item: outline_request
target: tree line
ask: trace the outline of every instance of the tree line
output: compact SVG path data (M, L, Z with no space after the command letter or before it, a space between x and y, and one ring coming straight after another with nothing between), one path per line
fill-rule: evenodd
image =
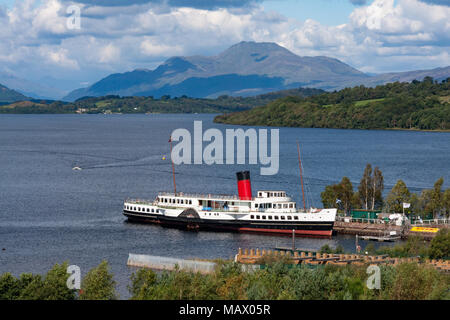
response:
M363 86L358 86L308 97L287 97L276 100L263 107L259 107L249 110L221 115L215 118L216 122L231 124L294 127L362 129L407 129L430 130L450 130L450 77L439 83L430 77L426 77L421 81L414 80L410 83L395 82L370 88Z
M356 191L354 191L352 183L348 177L343 177L339 183L326 186L324 191L320 194L324 208L336 208L341 212L348 215L352 209L379 210L391 213L403 213L403 203L409 203L410 207L405 209L405 213L423 217L432 215L433 219L441 216L450 217L450 188L443 190L442 188L444 181L442 177L437 180L432 189L424 189L419 194L410 192L403 180L398 180L394 186L389 192L385 198L383 197L384 185L384 178L382 172L378 167L372 168L371 164L367 164L364 170L363 175Z
M172 97L169 95L164 95L159 98L155 98L151 96L133 96L123 97L116 95L110 95L99 97L84 97L79 99L74 102L69 102L45 100L39 100L23 101L2 106L0 106L0 113L44 114L53 113L61 114L68 113L74 113L78 111L94 114L110 112L115 113L221 113L246 110L258 106L264 105L278 98L288 96L295 96L304 97L322 93L325 91L318 89L302 88L279 91L250 97L235 97L224 95L218 97L214 99L198 98L188 97L184 95L180 97Z

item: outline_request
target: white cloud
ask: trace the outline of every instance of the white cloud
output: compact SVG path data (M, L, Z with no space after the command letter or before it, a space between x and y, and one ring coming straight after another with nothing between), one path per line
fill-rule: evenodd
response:
M109 63L118 61L120 57L120 49L112 44L108 44L100 49L99 52L99 62L104 63Z
M450 34L450 7L429 4L416 0L375 0L370 4L357 7L349 17L348 23L336 26L327 26L313 20L299 21L266 11L259 5L237 8L218 8L214 9L186 7L171 7L162 1L156 3L136 1L133 5L111 6L100 6L60 0L25 0L16 2L13 7L0 14L0 61L4 67L14 71L21 77L37 76L43 73L57 75L66 70L71 70L75 83L86 81L92 82L112 72L123 72L135 68L153 68L167 58L174 55L213 55L241 40L274 41L301 55L326 55L340 59L362 70L374 72L432 68L449 64ZM76 4L81 8L81 30L67 30L67 5Z
M39 50L40 55L49 63L65 69L80 69L77 61L68 57L68 53L69 53L67 49L61 48L55 50L49 47L41 47Z
M182 52L182 48L178 46L169 46L162 44L158 44L153 41L150 39L146 39L141 42L141 43L140 47L143 54L147 56L152 56L156 57L161 56L178 55Z

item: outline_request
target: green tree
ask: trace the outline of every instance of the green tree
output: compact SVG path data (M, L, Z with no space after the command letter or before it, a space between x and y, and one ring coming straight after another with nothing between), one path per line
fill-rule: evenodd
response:
M156 273L151 270L152 269L143 268L134 273L131 276L131 286L128 287L129 291L131 294L131 299L144 300L150 299L152 297L154 285L157 283L157 277Z
M109 266L107 261L102 261L98 266L90 270L83 279L81 285L80 300L112 300L117 299L115 291L115 287L116 283L113 279L113 275L109 270Z
M431 259L439 259L446 258L450 257L450 233L449 229L444 228L446 229L441 229L432 240L430 244L429 254Z
M442 203L443 211L447 218L449 218L450 216L450 188L449 188L445 190L442 197Z
M361 202L363 203L364 207L367 211L370 207L369 206L371 200L373 196L373 190L374 192L373 185L372 168L370 164L367 164L364 171L363 176L358 187L358 191L361 198Z
M18 298L20 294L20 289L19 282L15 277L10 274L12 273L5 273L0 276L0 300L13 300Z
M338 192L336 186L338 185L329 185L327 186L326 186L324 191L321 193L321 197L324 208L336 208L337 206Z
M56 264L48 272L44 279L39 275L26 275L21 278L23 289L19 298L19 299L32 300L71 300L76 299L75 292L67 287L67 280L70 276L67 272L68 263L64 262L62 265Z
M348 177L343 177L343 178L340 183L339 193L338 195L341 202L340 203L342 207L344 212L347 214L349 213L352 207L353 191L353 187L351 182Z
M354 198L353 188L352 184L348 177L343 177L340 183L333 185L326 186L325 190L321 194L322 202L325 208L337 208L347 214L348 214L352 207L353 203L353 196Z
M433 217L435 217L439 214L442 208L443 193L441 191L444 180L442 177L436 181L432 190L431 191L429 200L425 207L425 211L433 213Z
M371 209L374 210L377 208L381 208L383 205L383 200L382 193L384 189L384 179L381 170L377 167L376 166L373 172L372 185L372 194Z
M402 180L398 180L395 186L392 188L387 197L386 200L387 211L396 213L402 212L403 208L403 204L404 202L408 203L410 200L410 193L406 185Z

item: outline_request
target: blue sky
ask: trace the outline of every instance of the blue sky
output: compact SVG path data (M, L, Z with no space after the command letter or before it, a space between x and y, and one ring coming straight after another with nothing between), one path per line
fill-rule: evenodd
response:
M376 73L436 68L450 65L450 0L208 0L0 0L0 82L7 75L38 82L42 85L59 88L66 91L91 84L112 73L129 71L138 68L152 69L171 56L214 55L241 41L274 42L301 56L329 56L340 60L364 72ZM67 8L74 5L80 10L80 29L69 28Z
M271 0L262 2L262 6L266 9L276 11L288 17L294 18L302 21L308 19L314 19L325 25L336 25L346 23L350 14L356 6L347 0L317 0L313 1L303 0Z

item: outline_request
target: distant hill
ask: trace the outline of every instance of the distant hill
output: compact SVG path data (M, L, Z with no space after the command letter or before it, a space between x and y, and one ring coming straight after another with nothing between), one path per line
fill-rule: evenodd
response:
M247 110L254 107L264 105L278 98L288 96L303 97L307 97L318 94L324 93L324 91L319 89L298 88L249 97L233 97L226 95L222 95L215 99L193 98L185 96L172 98L166 95L161 97L161 99L155 99L151 97L122 97L115 95L111 95L99 97L83 97L71 103L59 101L43 100L33 100L16 102L6 105L0 106L0 113L112 113L220 113Z
M29 98L14 90L12 90L0 84L0 104L12 103L13 102L30 99Z
M329 92L304 98L292 97L279 98L263 107L257 107L250 110L222 115L215 118L215 122L240 125L330 128L361 129L405 129L428 130L450 130L450 78L438 82L427 76L423 81L397 82L371 88L360 86L345 89L335 92Z
M159 66L155 70L139 69L129 72L114 74L110 75L87 88L77 89L66 96L63 100L72 101L84 96L103 96L111 94L125 96L152 96L158 98L164 95L180 96L184 95L201 98L214 98L221 95L244 96L254 95L286 89L313 86L319 88L321 84L326 87L333 83L369 78L369 76L336 59L325 57L301 57L274 43L240 42L216 56L208 57L203 56L181 57L172 57Z
M44 84L20 78L10 73L0 71L0 83L22 94L35 99L59 99L66 95L67 95L67 91L60 90L49 85L44 85Z
M402 72L383 73L383 74L374 75L361 81L353 80L343 82L334 89L342 89L346 87L352 87L362 85L369 87L373 87L389 83L398 82L410 82L414 80L422 81L426 77L430 77L437 81L441 81L446 79L450 77L450 66L445 67L426 70L421 70ZM314 84L310 87L316 87Z

